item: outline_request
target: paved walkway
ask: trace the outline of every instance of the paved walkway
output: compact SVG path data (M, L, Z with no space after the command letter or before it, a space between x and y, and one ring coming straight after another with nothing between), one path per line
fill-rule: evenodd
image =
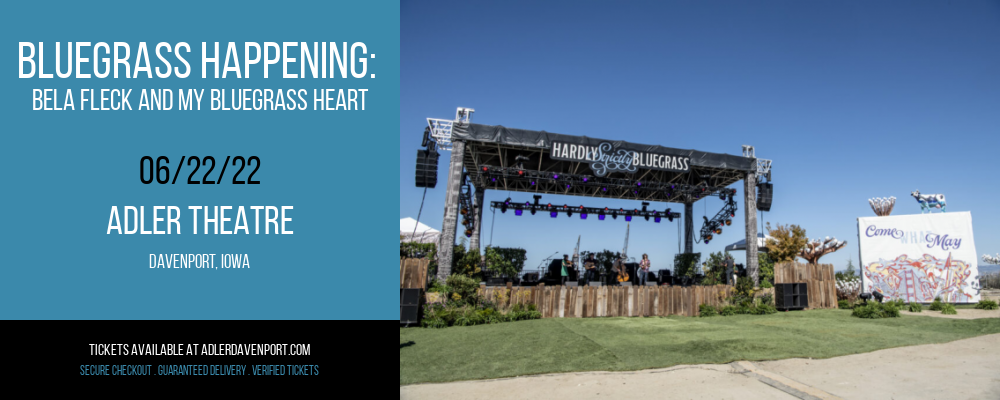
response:
M625 398L636 399L840 399L870 398L889 399L1000 399L1000 333L942 344L923 345L884 350L823 360L797 359L763 362L736 362L732 364L680 366L665 369L628 372L597 372L545 375L493 380L404 386L400 388L400 399L431 399L440 400L463 399L541 399L568 400Z

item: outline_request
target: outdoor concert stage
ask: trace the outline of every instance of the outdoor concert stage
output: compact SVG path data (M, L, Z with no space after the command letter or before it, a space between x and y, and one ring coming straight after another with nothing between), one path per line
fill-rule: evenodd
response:
M633 210L599 210L602 214L647 217L662 217L672 221L678 210L639 210L639 202L660 202L684 204L684 253L692 253L695 239L693 203L712 196L729 200L729 208L725 208L703 228L698 240L711 240L714 232L735 216L737 201L734 190L727 187L743 180L743 209L747 242L746 255L748 273L757 281L757 214L759 200L765 212L770 208L770 160L756 159L752 146L743 146L743 156L680 149L621 141L477 124L471 122L472 109L459 108L453 121L428 119L429 131L439 147L451 152L446 190L444 215L440 248L449 248L458 233L460 213L468 219L464 231L470 238L470 248L478 251L484 193L489 190L522 192L535 195L553 194L638 201ZM527 202L519 198L515 209L546 212L573 212L560 206ZM452 268L451 251L438 252L438 278L444 280ZM757 198L758 184L762 189L762 199Z

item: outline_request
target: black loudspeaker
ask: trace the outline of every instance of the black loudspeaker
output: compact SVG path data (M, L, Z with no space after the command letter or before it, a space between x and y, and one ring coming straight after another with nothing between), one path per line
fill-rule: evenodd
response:
M439 155L438 151L417 150L415 181L416 187L436 188L437 174Z
M773 195L773 183L759 183L758 186L757 209L761 211L770 211Z
M419 322L420 314L420 307L421 289L400 289L400 325L414 325Z
M670 270L659 270L657 283L661 284L660 285L671 283L671 274Z
M501 277L497 278L496 277L492 277L487 279L487 281L486 285L489 286L505 286L506 284L505 279Z
M776 308L781 310L804 309L808 307L808 295L806 283L782 283L774 285L775 293L774 297Z

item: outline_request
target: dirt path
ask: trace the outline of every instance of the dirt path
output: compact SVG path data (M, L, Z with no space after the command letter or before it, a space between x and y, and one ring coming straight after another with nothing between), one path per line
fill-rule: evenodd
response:
M961 309L957 310L957 315L945 315L938 311L931 311L926 309L921 312L917 313L906 311L899 311L903 315L923 316L956 319L968 319L991 318L996 318L1000 317L1000 310Z
M630 372L594 372L535 376L495 380L400 386L400 399L543 399L565 400L622 398L721 399L793 399L879 398L890 399L1000 399L1000 333L947 343L890 349L823 360L797 359L753 363L743 362L721 365L679 366L665 369Z

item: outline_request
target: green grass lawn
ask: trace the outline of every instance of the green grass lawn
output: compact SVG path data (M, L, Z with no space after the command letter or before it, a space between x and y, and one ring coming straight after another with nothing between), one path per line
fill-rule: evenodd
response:
M895 347L946 342L985 334L1000 333L1000 319L962 320L913 316L868 321L852 317L849 310L812 310L760 316L635 318L546 319L491 325L438 329L400 328L400 385L419 383L495 378L548 373L601 370L616 371L660 368L683 364L726 363L738 360L768 360L801 357L826 358Z

